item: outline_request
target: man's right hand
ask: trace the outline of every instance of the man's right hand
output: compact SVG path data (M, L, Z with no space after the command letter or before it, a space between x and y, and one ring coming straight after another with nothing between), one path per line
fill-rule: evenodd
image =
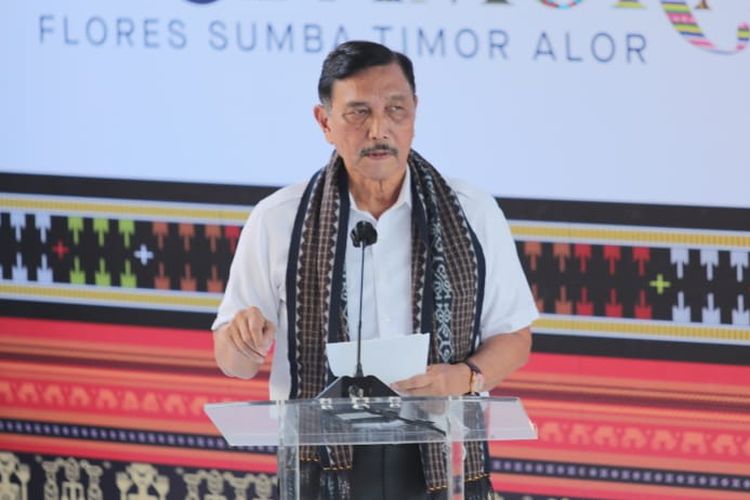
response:
M264 317L260 310L256 307L251 307L237 312L231 322L223 326L215 333L214 344L217 363L224 373L243 378L253 377L263 362L274 341L276 329L275 325Z

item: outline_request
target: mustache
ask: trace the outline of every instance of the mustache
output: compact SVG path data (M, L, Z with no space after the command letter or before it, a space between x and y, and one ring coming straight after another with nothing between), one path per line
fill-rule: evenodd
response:
M394 147L387 144L376 144L372 146L362 149L360 153L360 157L365 157L372 153L381 152L385 152L395 156L399 155L398 154L398 150Z

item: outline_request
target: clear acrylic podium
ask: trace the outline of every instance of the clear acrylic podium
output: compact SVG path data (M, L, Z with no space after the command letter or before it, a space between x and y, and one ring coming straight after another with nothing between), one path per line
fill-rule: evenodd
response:
M262 401L207 404L203 409L231 446L278 446L278 490L282 500L300 498L298 450L300 446L428 443L444 443L445 451L449 497L455 499L463 499L463 442L480 441L537 439L536 426L528 419L519 398L505 398L464 396L443 398L427 397L329 398L281 401Z

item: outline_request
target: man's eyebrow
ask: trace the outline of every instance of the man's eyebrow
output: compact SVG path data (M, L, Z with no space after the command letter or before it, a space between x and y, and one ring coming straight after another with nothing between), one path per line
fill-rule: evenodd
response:
M349 101L351 102L347 102L345 106L348 108L355 107L365 107L369 106L367 102L363 101Z

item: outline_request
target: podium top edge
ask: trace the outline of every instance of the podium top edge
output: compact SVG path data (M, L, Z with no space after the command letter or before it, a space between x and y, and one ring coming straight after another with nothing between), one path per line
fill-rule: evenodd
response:
M389 397L338 398L321 398L285 400L256 400L225 402L208 403L204 405L205 408L238 406L236 407L249 406L265 406L296 405L303 405L316 404L313 402L326 402L335 404L356 401L354 402L382 403L386 404L399 402L404 403L446 402L455 403L461 402L474 403L513 403L520 402L520 398L511 396L492 397L488 396L460 396L438 397L418 396L420 397L402 396L393 396Z

